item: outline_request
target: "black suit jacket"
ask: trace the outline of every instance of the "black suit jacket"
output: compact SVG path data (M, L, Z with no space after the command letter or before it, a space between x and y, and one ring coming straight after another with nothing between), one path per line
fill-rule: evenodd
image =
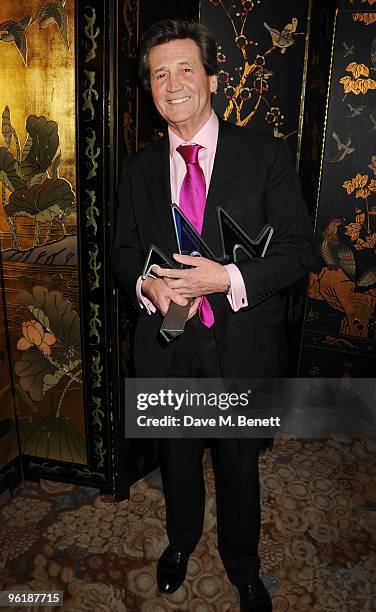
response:
M265 257L238 263L247 289L248 307L234 313L224 294L208 295L215 317L215 333L224 377L265 376L280 376L287 359L284 302L281 293L286 287L307 273L315 263L312 230L296 173L286 144L276 139L220 120L217 150L206 204L202 235L214 252L220 254L221 248L216 209L217 205L223 207L248 235L255 237L267 222L274 227L274 232ZM159 314L149 315L138 306L135 290L136 282L141 273L150 244L157 244L168 256L177 251L170 208L171 202L169 167L169 144L167 136L127 159L122 166L119 185L119 208L113 258L115 275L129 302L139 313L134 342L134 354L137 377L165 377L175 343L166 345L158 334L162 319ZM184 333L189 333L189 323Z

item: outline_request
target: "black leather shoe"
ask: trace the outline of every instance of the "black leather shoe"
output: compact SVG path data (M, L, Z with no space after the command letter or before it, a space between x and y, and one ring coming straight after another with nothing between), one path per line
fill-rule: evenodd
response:
M241 583L235 584L239 591L240 601L240 612L272 612L272 602L269 594L260 578L259 578L254 581L245 583Z
M186 574L188 561L192 550L178 550L169 545L162 554L157 565L157 583L160 593L165 594L172 594L181 586L184 581Z

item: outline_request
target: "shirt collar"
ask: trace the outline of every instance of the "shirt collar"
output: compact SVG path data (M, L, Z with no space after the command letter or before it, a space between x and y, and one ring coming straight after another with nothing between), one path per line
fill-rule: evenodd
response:
M217 145L219 126L219 122L216 114L213 109L211 115L202 128L188 142L183 140L168 127L170 154L171 159L176 151L176 148L182 144L198 144L215 154Z

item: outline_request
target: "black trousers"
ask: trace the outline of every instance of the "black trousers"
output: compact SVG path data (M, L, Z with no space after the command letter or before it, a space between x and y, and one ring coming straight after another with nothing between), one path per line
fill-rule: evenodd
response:
M216 439L212 441L211 451L216 488L218 547L223 562L231 582L236 583L251 580L258 576L260 567L258 548L260 529L260 500L258 462L259 448L252 439ZM205 504L205 492L202 462L206 439L160 439L161 469L166 507L166 530L171 545L181 549L189 548L193 551L202 533ZM168 377L222 377L215 337L215 330L205 328L195 316L187 325L184 334L177 339Z

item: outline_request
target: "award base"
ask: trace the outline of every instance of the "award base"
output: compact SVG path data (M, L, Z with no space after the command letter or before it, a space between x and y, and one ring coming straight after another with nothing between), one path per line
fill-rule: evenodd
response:
M164 318L160 331L161 334L167 342L169 342L178 336L183 333L192 301L191 299L186 306L181 306L171 301L167 312Z

